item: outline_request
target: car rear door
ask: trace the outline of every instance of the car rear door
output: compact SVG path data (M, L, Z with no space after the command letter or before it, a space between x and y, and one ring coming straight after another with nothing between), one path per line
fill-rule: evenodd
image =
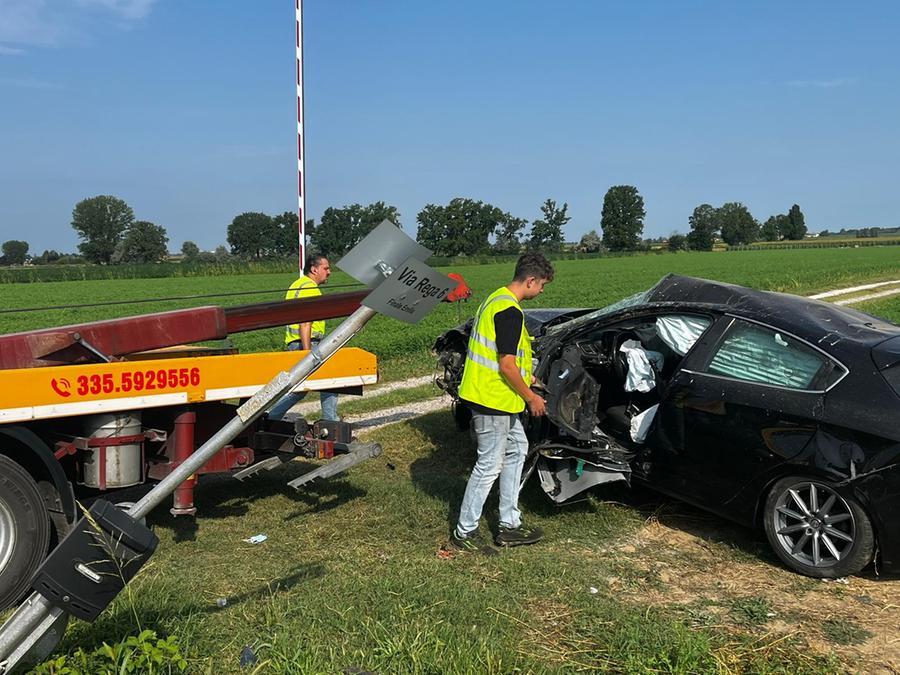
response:
M648 441L650 451L647 481L665 491L702 506L742 520L751 519L756 500L747 500L741 491L773 468L801 452L813 435L824 410L825 384L834 380L840 366L820 350L776 328L725 315L699 341L663 394L655 429Z

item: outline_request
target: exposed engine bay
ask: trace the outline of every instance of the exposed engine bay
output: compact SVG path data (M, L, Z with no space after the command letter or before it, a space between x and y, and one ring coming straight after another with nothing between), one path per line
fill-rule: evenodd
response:
M561 339L545 332L549 324L543 323L535 341L535 389L542 392L547 402L547 416L543 418L526 418L525 425L531 443L523 474L523 482L536 472L542 488L554 502L563 502L593 486L616 481L629 482L633 470L648 461L643 444L652 429L660 393L692 344L709 324L709 320L699 316L667 316L655 318L635 318L610 327L590 329ZM465 361L469 324L444 334L434 346L444 373L436 379L436 384L454 398L454 417L461 428L468 428L470 413L457 393Z

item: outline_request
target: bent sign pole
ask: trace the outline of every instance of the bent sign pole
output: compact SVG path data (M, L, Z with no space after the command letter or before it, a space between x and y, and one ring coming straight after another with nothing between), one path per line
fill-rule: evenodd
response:
M236 416L223 427L127 512L134 521L142 518L167 497L186 479L200 468L222 448L288 392L305 380L355 335L379 310L413 324L422 318L455 288L456 282L428 267L421 259L430 255L430 251L413 241L386 220L374 230L338 263L339 267L362 282L374 287L361 306L326 337L288 372L281 372L236 411ZM34 592L0 628L0 673L7 673L26 661L47 658L64 634L68 614L39 593Z

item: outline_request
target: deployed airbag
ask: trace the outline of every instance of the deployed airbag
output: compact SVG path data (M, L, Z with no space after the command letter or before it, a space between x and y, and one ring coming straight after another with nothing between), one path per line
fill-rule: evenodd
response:
M656 371L662 369L664 362L664 356L660 352L645 350L637 340L626 340L620 347L620 351L625 354L628 364L628 370L624 387L626 391L636 391L644 393L648 392L656 386Z
M691 316L663 316L656 319L656 331L661 340L677 354L681 356L685 355L708 326L710 322L707 318Z
M644 442L660 405L656 404L632 417L630 421L630 434L633 441L640 443Z

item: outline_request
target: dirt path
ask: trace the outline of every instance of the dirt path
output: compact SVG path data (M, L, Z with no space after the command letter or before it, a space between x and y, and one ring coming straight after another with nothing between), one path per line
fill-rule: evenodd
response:
M862 295L847 299L839 299L834 301L834 304L839 305L848 305L886 297L900 294L900 287L869 294Z
M364 396L369 398L402 389L408 389L427 384L432 381L433 375L425 375L423 376L415 377L366 388ZM309 397L311 400L302 402L298 405L292 408L292 412L302 415L308 415L318 413L320 409L320 404L318 400L318 395L314 394Z
M443 409L450 409L450 399L447 395L419 402L404 404L374 412L360 415L353 415L346 417L345 421L353 423L355 429L364 430L373 430L390 424L407 420ZM448 419L448 424L453 422Z
M879 579L871 573L827 582L796 575L769 558L767 544L752 531L739 527L680 504L664 504L633 537L616 542L602 552L619 560L624 574L605 581L629 601L644 606L653 605L683 614L687 622L700 626L720 626L728 630L751 630L759 635L760 648L792 640L804 640L818 653L834 652L857 672L900 673L900 580Z
M886 281L862 285L853 287L836 289L808 296L811 299L825 299L873 289L887 286L900 284L900 280L895 280L891 281Z

